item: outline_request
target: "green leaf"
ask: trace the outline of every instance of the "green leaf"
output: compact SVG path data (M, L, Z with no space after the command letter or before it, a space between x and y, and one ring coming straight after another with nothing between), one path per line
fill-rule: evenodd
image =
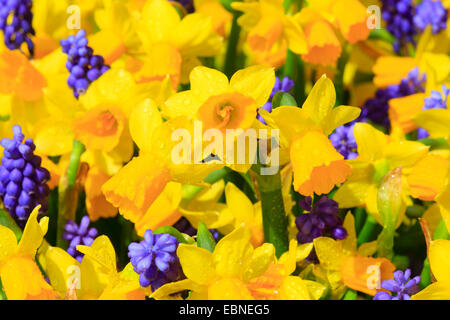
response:
M202 222L203 223L199 223L198 227L197 238L197 246L201 248L206 249L211 252L213 252L216 245L215 239L214 238L210 231L207 229L206 225Z
M285 92L281 92L281 91L275 94L272 100L272 109L274 109L280 106L298 106L296 101L294 97L290 94Z
M166 233L171 235L175 237L181 243L188 244L192 244L196 242L189 236L180 232L176 229L173 227L169 226L165 226L157 229L152 233L157 234L161 234Z

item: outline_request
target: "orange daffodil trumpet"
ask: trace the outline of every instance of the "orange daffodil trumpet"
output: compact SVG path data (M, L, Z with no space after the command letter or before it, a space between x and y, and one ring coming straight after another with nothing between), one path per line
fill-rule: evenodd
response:
M359 108L347 106L339 106L335 108L336 95L333 83L326 76L322 76L312 89L302 108L283 106L276 108L271 114L260 109L260 113L267 122L269 126L280 129L281 135L281 146L289 156L294 174L294 189L303 195L308 196L315 194L319 195L329 193L336 185L344 182L353 170L341 154L336 151L328 137L337 127L357 118L360 112Z

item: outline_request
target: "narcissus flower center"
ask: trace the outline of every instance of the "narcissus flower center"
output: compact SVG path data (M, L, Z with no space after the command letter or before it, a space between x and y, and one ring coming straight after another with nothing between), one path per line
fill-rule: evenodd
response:
M241 128L245 129L251 126L256 116L256 107L255 102L252 98L245 96L241 93L233 92L210 97L198 110L198 118L204 122L205 129L216 128L221 130Z
M118 124L117 120L112 113L106 111L99 115L99 116L98 120L96 124L98 136L108 136L114 134L115 134L118 128Z

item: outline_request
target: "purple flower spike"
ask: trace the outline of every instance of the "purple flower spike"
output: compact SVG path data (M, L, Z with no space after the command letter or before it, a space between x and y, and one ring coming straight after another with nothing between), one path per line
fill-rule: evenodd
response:
M4 42L7 48L11 50L20 49L23 43L26 43L31 56L31 58L34 54L34 45L30 37L31 35L35 36L35 31L32 26L33 13L32 12L32 0L0 0L0 28L3 32Z
M423 0L416 8L416 13L413 19L415 25L419 30L423 32L427 26L432 25L432 33L436 34L446 29L447 25L447 19L448 13L441 1L427 0Z
M394 43L394 48L398 53L407 43L411 43L415 45L414 37L417 33L413 21L414 9L412 4L412 0L382 0L382 17L387 23L387 29L396 39Z
M341 240L347 238L347 231L342 226L342 220L338 215L339 211L337 202L323 195L313 206L311 197L307 197L299 203L300 207L309 213L304 213L296 218L296 225L299 231L297 235L297 240L301 243L307 243L312 242L315 238L328 235Z
M36 206L41 205L40 213L42 214L46 212L48 208L48 202L49 188L47 183L50 178L50 174L46 169L41 167L41 158L34 154L35 146L32 139L28 139L22 143L25 138L19 125L13 127L14 138L10 139L5 138L0 141L0 145L4 147L4 155L1 161L0 170L0 197L3 201L5 207L11 215L22 228L25 225L31 212Z
M90 246L94 241L98 234L97 229L93 228L89 228L90 220L88 216L84 216L81 220L79 227L74 221L69 220L65 226L65 232L62 236L63 239L70 242L69 247L67 250L68 253L81 263L82 259L84 255L76 249L76 245L81 245Z
M418 276L410 279L411 273L411 269L406 269L405 272L398 270L394 272L394 279L385 280L381 283L381 287L392 292L396 296L394 296L387 292L381 291L377 292L372 300L410 300L410 297L419 291L418 283L419 283L422 277Z
M102 56L98 55L93 55L93 49L88 46L88 41L86 37L86 30L80 30L76 35L72 35L67 38L60 41L63 52L68 55L68 60L66 63L66 67L70 73L67 82L69 86L73 91L75 97L78 99L80 95L85 93L92 82L96 80L107 71L108 71L110 67L104 64L104 60Z
M139 243L134 242L130 244L128 248L129 252L128 255L136 273L140 274L139 279L140 285L145 288L150 286L153 292L166 283L175 281L179 279L183 276L180 263L176 253L179 243L177 239L169 234L153 234L152 230L147 230L144 236L144 240Z

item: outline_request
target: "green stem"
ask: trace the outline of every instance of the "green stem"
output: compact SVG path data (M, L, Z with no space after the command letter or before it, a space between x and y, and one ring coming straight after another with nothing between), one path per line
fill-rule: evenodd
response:
M424 260L424 265L420 277L421 275L421 280L419 284L419 287L422 289L426 287L431 284L431 277L429 260L427 259Z
M68 183L70 187L74 186L76 181L78 170L80 162L81 156L85 151L85 146L80 142L74 139L72 153L69 161L69 165L67 171Z
M357 239L357 245L359 246L364 243L372 240L373 234L378 224L376 220L370 215L367 215L366 221L365 222Z
M288 251L289 246L289 242L287 228L287 218L285 212L281 187L281 178L279 170L275 175L261 175L259 170L261 166L255 164L254 169L261 198L264 238L265 242L272 243L275 248L277 257L280 257L284 252Z
M367 216L367 215L364 209L359 207L357 207L354 212L355 216L355 229L357 233L358 234L359 234L364 224L365 219Z
M233 17L232 24L228 40L226 55L224 67L224 73L230 78L237 70L237 52L240 34L241 29L237 22L238 19L241 13L233 10Z
M58 196L58 215L56 239L56 243L58 247L65 248L68 244L61 238L64 232L64 228L68 220L75 220L75 216L77 207L79 189L77 185L77 177L79 169L81 156L85 152L85 147L81 142L74 140L72 152L66 174L62 175L60 181L58 188L59 195Z

